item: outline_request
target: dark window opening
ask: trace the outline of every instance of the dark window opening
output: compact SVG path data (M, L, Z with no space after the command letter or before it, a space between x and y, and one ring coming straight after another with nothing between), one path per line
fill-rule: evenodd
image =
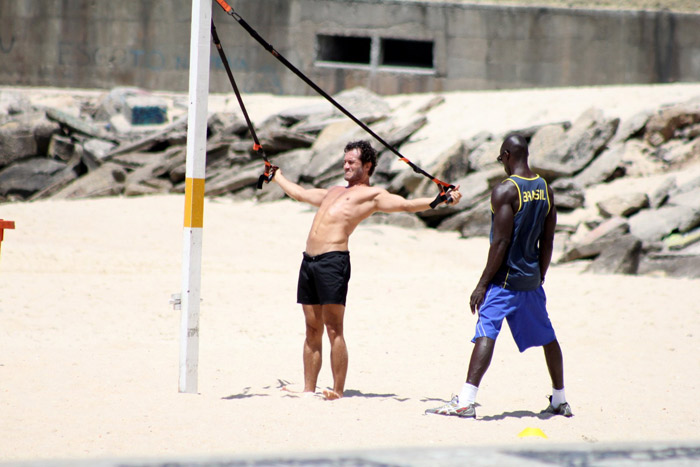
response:
M382 59L380 65L385 66L432 68L434 67L433 58L433 41L427 41L407 40L395 39L382 39Z
M318 45L318 60L323 61L348 63L365 64L370 65L371 38L367 37L355 37L341 36L317 35Z

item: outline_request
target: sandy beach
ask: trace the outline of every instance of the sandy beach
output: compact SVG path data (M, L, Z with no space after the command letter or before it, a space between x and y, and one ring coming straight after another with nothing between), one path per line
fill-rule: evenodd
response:
M487 238L459 239L458 234L369 224L361 225L351 237L352 271L345 326L350 359L345 398L333 402L297 395L303 384L302 364L303 318L295 299L298 266L314 210L289 200L265 204L221 198L205 202L200 331L199 394L178 393L179 313L167 302L181 287L184 195L147 197L0 204L0 218L16 221L16 230L6 230L0 260L0 463L22 460L260 454L406 447L585 444L616 442L700 441L700 407L695 401L700 389L700 280L583 273L585 263L552 266L547 279L548 309L564 353L566 393L575 417L540 418L552 389L541 349L531 349L520 355L505 326L478 396L477 421L423 414L425 409L442 403L459 390L466 374L475 321L468 309L468 298L486 262ZM634 94L623 96L610 90L611 112L631 114L641 105ZM562 114L578 115L586 95L571 89L569 103L557 101ZM532 109L522 118L558 120L551 96L548 108ZM324 339L324 363L319 380L319 391L332 385L327 343ZM515 91L514 102L540 102L546 91ZM526 427L538 427L548 436L521 438L517 435ZM490 114L482 118L483 126L498 120Z

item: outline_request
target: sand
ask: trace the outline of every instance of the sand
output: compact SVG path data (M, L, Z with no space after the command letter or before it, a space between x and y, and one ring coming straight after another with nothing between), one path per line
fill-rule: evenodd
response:
M441 404L458 391L465 378L475 321L468 309L468 299L486 261L487 238L459 239L458 234L365 224L352 235L350 247L353 264L345 327L350 359L345 398L331 402L294 393L302 388L303 317L295 299L298 264L314 210L289 200L265 204L221 198L205 201L198 394L178 393L179 313L167 302L181 287L184 195L148 197L0 204L0 218L16 221L16 229L6 231L0 258L0 461L129 457L241 455L405 447L584 444L700 440L700 408L695 401L700 387L700 280L583 273L584 263L552 266L547 280L548 308L564 353L567 397L576 415L572 419L538 417L552 389L541 349L519 353L505 327L478 396L477 421L423 414L425 409ZM332 385L327 341L324 341L324 363L319 380L319 391ZM518 438L518 434L527 427L540 428L548 437Z

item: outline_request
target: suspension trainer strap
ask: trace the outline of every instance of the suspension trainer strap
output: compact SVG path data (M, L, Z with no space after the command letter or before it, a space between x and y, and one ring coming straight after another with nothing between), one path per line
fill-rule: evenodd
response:
M254 142L253 148L263 160L265 165L264 172L259 178L257 184L257 188L261 189L264 183L269 183L272 179L277 168L270 163L258 138L248 114L245 106L234 78L224 51L218 36L214 23L212 18L211 27L211 32L213 40L223 64L239 104Z
M431 207L434 208L443 201L451 202L451 198L448 193L456 187L435 177L421 168L405 157L364 123L346 109L331 96L321 88L291 63L258 34L225 0L216 0L226 13L233 17L250 35L270 53L308 85L332 104L339 110L363 129L412 168L414 172L425 176L438 185L440 193L436 199L431 203Z

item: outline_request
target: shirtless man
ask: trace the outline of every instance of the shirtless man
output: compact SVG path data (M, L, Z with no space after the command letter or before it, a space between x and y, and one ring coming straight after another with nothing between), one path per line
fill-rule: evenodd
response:
M333 390L323 391L328 400L342 398L348 366L348 354L343 332L343 322L348 284L350 278L349 237L361 221L376 212L417 212L429 209L432 198L407 199L390 193L382 188L370 186L370 178L376 166L376 152L366 140L348 143L344 151L344 176L347 186L337 186L327 189L306 189L286 179L278 168L273 179L291 198L310 204L319 208L314 218L307 240L299 275L297 300L302 306L306 324L306 336L303 349L304 377L304 392L314 393L321 366L322 352L322 339L325 325L331 345L331 367L334 381ZM456 204L461 197L458 187L450 193L452 203Z

